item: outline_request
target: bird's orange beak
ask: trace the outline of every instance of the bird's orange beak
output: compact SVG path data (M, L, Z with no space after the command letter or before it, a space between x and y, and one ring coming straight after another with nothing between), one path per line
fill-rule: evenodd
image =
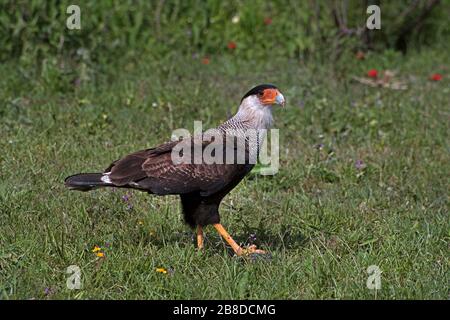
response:
M284 97L278 89L265 89L263 93L263 95L260 99L263 104L268 105L278 104L282 106L286 105L285 104L285 99Z

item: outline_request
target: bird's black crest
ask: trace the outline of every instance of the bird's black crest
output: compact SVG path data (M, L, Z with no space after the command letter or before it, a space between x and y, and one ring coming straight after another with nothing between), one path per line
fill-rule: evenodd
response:
M278 89L275 85L269 84L262 84L253 88L245 94L241 100L241 102L246 98L249 96L257 94L262 92L263 90L268 89Z

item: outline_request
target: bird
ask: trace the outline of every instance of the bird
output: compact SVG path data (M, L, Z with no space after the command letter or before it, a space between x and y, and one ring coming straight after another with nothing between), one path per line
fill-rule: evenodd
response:
M244 256L267 253L263 250L259 249L254 245L242 247L235 241L220 222L219 207L223 199L253 168L267 132L273 122L272 110L274 106L284 107L286 103L285 97L274 84L260 84L249 90L242 98L237 113L217 127L193 136L186 136L154 147L129 154L111 163L103 172L91 173L79 173L65 178L65 186L71 190L86 191L107 187L134 189L158 196L179 195L185 223L195 230L198 249L204 249L204 228L212 224L222 238L227 242L237 256Z

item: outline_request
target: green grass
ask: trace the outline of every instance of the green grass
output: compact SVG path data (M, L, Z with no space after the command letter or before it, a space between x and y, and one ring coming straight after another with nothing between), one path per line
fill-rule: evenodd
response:
M448 74L449 57L445 50L430 50L404 57L391 52L369 55L365 61L356 61L350 53L336 67L316 60L303 63L288 60L248 61L212 57L211 64L203 65L197 60L176 55L157 61L147 58L104 66L47 59L37 69L10 62L0 66L0 134L0 299L105 299L316 299L427 298L448 299L450 226L448 212L449 157L448 153L449 79L431 83L427 77L434 72ZM276 83L288 99L287 109L275 111L276 127L280 129L280 172L267 178L252 172L224 201L221 207L222 223L238 241L246 245L251 234L256 234L256 244L271 253L272 259L252 261L234 257L211 227L207 228L206 250L200 253L195 248L192 231L183 224L177 197L159 197L131 192L131 210L122 199L125 190L97 190L89 193L69 192L62 184L66 176L77 172L102 170L113 160L132 151L152 146L169 139L173 128L193 128L193 120L203 120L205 128L215 126L226 119L227 113L234 112L241 96L253 85L265 82ZM367 87L350 81L352 75L362 75L371 68L396 70L398 78L407 81L409 89L402 91ZM82 270L82 290L66 289L66 267L77 264ZM367 268L376 264L382 271L382 289L376 292L366 288ZM106 259L98 259L91 250L96 244L104 249ZM354 168L357 160L364 161L365 169ZM173 270L168 274L156 273L159 267Z

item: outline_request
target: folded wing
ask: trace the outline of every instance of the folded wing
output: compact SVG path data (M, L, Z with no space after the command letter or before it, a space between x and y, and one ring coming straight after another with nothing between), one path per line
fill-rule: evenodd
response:
M227 144L216 141L216 145L212 145L212 140L197 141L193 138L189 138L182 141L189 144L190 148L180 148L180 141L170 142L157 147L136 152L114 162L105 171L113 185L132 187L160 195L171 194L182 194L198 192L203 196L207 196L223 190L231 189L250 171L253 165L247 163L237 164L224 164L226 155L233 151L235 159L238 151L234 144L230 149ZM201 155L205 155L205 149L210 156L213 148L213 157L216 151L223 162L218 161L214 163L194 160L195 150L201 150ZM187 150L191 150L190 155L181 162L174 161L172 152L182 153Z

